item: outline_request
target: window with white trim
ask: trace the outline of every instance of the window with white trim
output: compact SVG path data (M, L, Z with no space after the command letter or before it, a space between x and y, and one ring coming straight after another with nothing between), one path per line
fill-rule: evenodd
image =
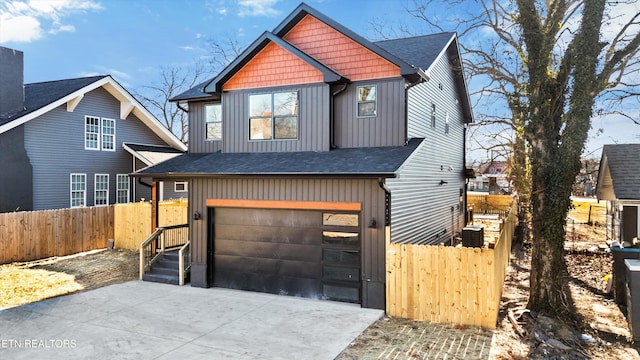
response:
M92 116L85 116L85 149L90 150L99 150L99 144L100 122L100 118Z
M357 117L375 117L377 114L377 89L375 85L368 85L366 86L359 86L356 88L357 98Z
M94 116L85 116L85 122L84 129L85 135L85 150L94 150L115 151L116 139L116 121L113 119L105 118L101 118Z
M445 112L445 134L449 134L449 116L448 112Z
M286 140L297 139L298 135L298 91L293 91L289 92L280 92L257 94L249 94L249 140Z
M174 192L187 192L188 190L188 182L184 181L180 182L181 181L177 181L175 182L174 183Z
M212 105L205 105L205 124L206 128L205 131L206 135L205 140L222 140L222 104L214 104Z
M116 185L116 203L128 203L130 200L129 196L130 186L130 180L128 174L117 174Z
M70 207L80 207L86 205L86 174L71 173L70 176Z
M104 205L108 205L109 197L109 174L95 174L95 190L94 205L97 206Z
M432 103L431 106L432 107L431 112L431 127L434 128L436 127L436 107L435 103Z
M115 127L116 123L114 119L101 118L101 122L102 144L102 150L115 151Z

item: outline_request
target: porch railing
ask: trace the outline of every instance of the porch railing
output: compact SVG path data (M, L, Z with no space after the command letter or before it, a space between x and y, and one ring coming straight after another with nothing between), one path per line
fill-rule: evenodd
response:
M187 275L190 270L191 265L190 244L189 240L185 245L180 248L179 253L179 285L183 286Z
M140 244L140 264L139 275L141 280L144 274L150 269L151 265L155 262L169 249L174 249L180 247L181 261L181 275L184 275L183 271L189 269L190 263L190 256L188 234L188 224L177 225L162 227L159 228ZM187 254L188 258L185 269L184 254ZM184 276L181 278L184 283ZM185 247L187 251L184 251Z

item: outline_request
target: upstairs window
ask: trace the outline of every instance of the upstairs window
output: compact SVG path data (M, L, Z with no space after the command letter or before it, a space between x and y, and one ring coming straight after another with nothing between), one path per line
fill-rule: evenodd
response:
M222 104L206 105L205 107L205 124L206 128L205 132L206 134L205 140L222 140Z
M101 128L102 134L102 150L115 151L115 120L111 119L102 118L102 124Z
M104 205L108 205L109 193L109 174L95 174L95 197L94 201L96 206Z
M85 149L92 150L99 150L99 144L100 122L100 118L91 116L85 116Z
M298 135L298 91L292 92L279 92L249 95L249 140L278 140L297 139Z
M377 116L377 90L376 86L359 86L356 88L357 94L357 117L373 117Z
M449 116L448 112L445 112L445 134L449 134Z
M87 150L96 150L115 151L116 137L115 130L116 132L116 123L114 119L101 118L93 116L85 116L84 130L85 148Z

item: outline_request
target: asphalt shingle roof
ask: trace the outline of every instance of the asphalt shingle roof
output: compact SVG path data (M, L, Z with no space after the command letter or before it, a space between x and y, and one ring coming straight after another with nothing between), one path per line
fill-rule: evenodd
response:
M375 44L405 61L410 64L420 68L426 71L436 59L454 35L452 32L444 32L435 34L388 40L373 42Z
M424 139L413 139L405 146L400 146L338 149L321 152L290 152L256 153L187 153L140 171L136 173L143 176L192 175L295 175L336 176L344 175L357 176L369 175L382 176L392 176L420 144Z
M617 199L640 199L640 144L616 144L614 145L604 145L603 149L603 153L606 157L611 176L613 183L614 192Z
M9 118L0 119L0 125L3 125L48 105L109 75L98 75L100 76L86 77L53 81L25 84L25 109Z

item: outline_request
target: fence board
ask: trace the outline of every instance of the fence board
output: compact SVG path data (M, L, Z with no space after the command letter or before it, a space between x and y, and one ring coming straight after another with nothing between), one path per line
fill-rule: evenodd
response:
M108 238L113 237L113 227L109 225L113 216L112 205L102 207L91 207L25 212L17 212L0 214L0 243L3 249L0 259L0 263L8 263L18 261L29 261L54 256L61 256L106 247Z
M493 249L436 246L408 244L392 244L387 240L387 314L394 316L436 322L474 325L495 329L506 269L508 265L513 230L517 221L515 211L511 211L504 222L500 236Z
M138 203L120 204L115 204L113 220L115 232L114 237L115 247L120 248L138 250L141 244L151 233L151 204L147 202L136 202ZM158 218L159 219L158 226L165 226L187 224L188 220L187 214L188 208L188 201L182 200L175 200L163 201L159 203Z

